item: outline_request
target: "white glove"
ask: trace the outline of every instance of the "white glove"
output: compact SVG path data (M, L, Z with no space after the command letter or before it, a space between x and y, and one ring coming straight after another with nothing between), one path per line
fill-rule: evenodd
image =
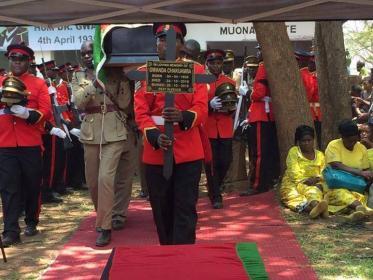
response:
M247 92L248 92L249 88L246 81L243 81L239 88L239 94L242 96L246 96Z
M213 97L210 101L210 105L212 109L213 108L215 110L221 109L222 107L221 99L218 97L217 96Z
M48 92L51 96L51 94L55 94L57 91L55 87L53 86L49 86L48 88Z
M70 130L70 134L75 136L79 138L80 136L80 129L74 128Z
M247 119L246 119L239 124L239 125L242 129L242 133L244 131L249 127L250 127L250 125Z
M53 127L50 131L50 135L54 135L62 139L65 139L66 138L66 134L62 129L55 127Z
M12 105L10 109L10 110L14 115L15 116L23 119L27 119L29 116L29 111L26 107L19 105Z

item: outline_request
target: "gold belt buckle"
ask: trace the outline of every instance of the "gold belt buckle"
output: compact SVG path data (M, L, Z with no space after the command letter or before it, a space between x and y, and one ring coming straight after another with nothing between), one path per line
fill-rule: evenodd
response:
M102 114L106 114L107 112L107 108L106 104L103 104L99 107L101 107L101 112Z

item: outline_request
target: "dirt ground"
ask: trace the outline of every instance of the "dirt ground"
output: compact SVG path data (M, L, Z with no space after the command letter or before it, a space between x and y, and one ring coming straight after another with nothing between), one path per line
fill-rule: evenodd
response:
M21 234L22 244L4 249L6 253L8 260L7 264L0 260L0 279L38 279L43 271L51 264L56 257L59 250L77 228L81 220L93 210L87 191L76 191L72 194L63 197L64 202L60 204L50 204L42 205L40 221L38 228L40 232L37 236L29 237L23 236L23 230L25 225L21 217L20 221L22 232Z
M321 219L313 221L304 216L292 212L283 208L283 215L293 229L304 251L321 280L342 280L346 279L363 280L373 279L373 220L367 220L358 224L341 224L332 219L326 221ZM6 249L8 262L4 264L0 258L0 279L39 279L43 272L55 259L59 250L77 228L81 220L91 212L93 208L87 191L79 191L63 197L65 203L43 205L40 218L39 234L33 237L26 237L22 234L22 244ZM140 190L139 183L135 180L132 197L137 200ZM206 196L206 189L201 187L201 196ZM201 185L205 184L205 178L201 178ZM22 220L21 225L23 230L24 224Z

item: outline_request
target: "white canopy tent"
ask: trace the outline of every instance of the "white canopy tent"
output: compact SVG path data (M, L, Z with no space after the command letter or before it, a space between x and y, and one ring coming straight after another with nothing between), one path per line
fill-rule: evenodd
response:
M30 25L50 27L56 27L75 24L116 23L171 22L209 22L232 23L259 21L287 21L369 19L373 19L373 0L241 0L170 0L166 1L158 0L154 1L148 0L9 0L0 2L0 25Z

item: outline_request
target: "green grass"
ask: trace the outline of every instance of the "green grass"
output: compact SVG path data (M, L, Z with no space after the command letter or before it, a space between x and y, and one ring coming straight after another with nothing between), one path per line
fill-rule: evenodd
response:
M311 221L305 216L300 215L284 210L283 215L292 227L303 250L307 256L312 266L321 280L345 280L343 279L369 280L373 279L373 227L372 222L366 221L356 225L342 224L337 224L331 221L326 222L321 220L315 221Z

